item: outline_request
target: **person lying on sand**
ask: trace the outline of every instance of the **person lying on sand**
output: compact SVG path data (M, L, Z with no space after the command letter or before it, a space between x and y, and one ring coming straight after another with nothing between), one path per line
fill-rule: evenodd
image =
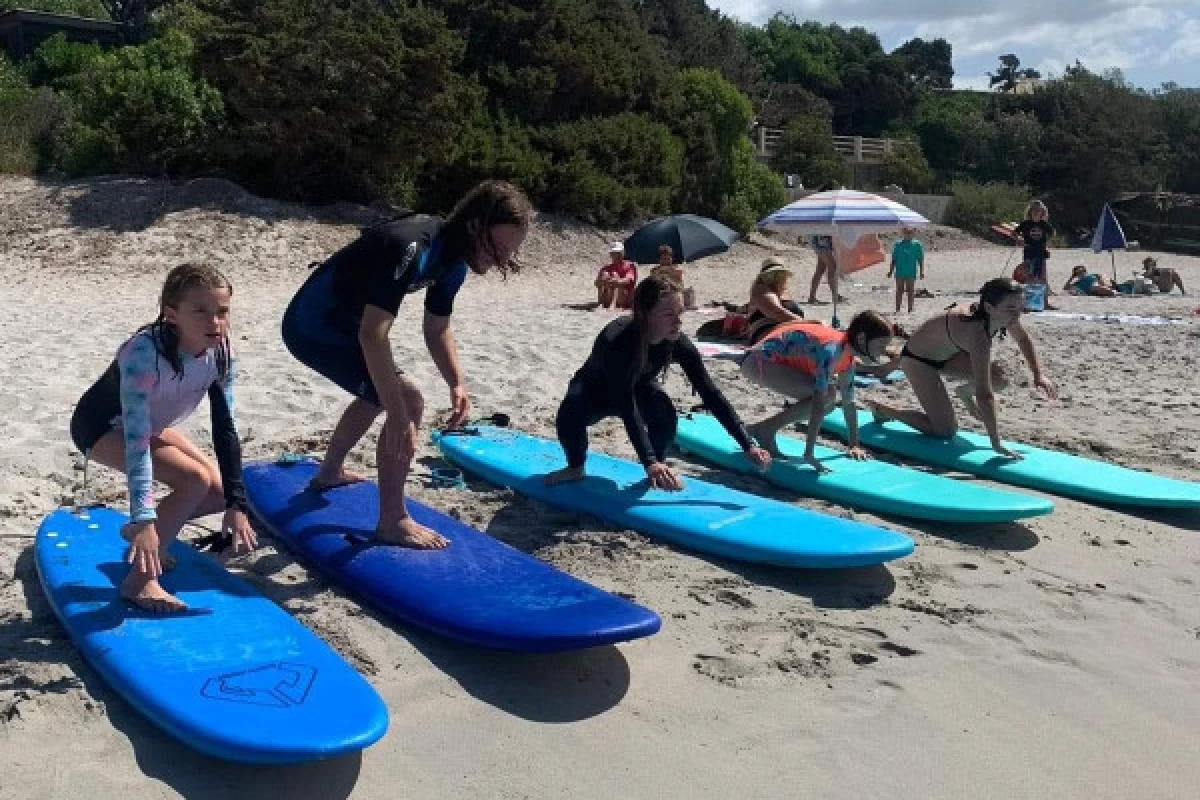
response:
M840 393L848 430L849 456L860 461L870 457L858 445L857 412L854 401L855 356L875 364L882 358L897 329L875 311L865 311L856 315L844 332L817 322L798 321L777 326L757 345L749 351L741 364L741 373L750 382L778 392L798 402L748 427L748 431L775 457L782 457L776 438L779 431L791 424L806 418L808 427L804 459L820 473L830 471L816 459L814 450L822 419L835 403L835 388Z
M1062 290L1069 292L1073 290L1075 293L1087 296L1110 297L1116 296L1118 292L1109 280L1099 273L1088 273L1085 265L1076 265L1073 269L1070 277Z
M965 309L957 305L923 323L913 332L901 354L900 365L915 393L922 410L904 410L878 402L868 403L877 421L897 420L927 435L948 439L958 432L957 419L941 374L968 379L967 393L973 388L973 398L964 393L959 396L985 425L993 450L1014 460L1021 457L1003 445L998 428L994 390L1003 389L1007 382L992 361L992 351L996 337L1003 338L1011 332L1033 373L1034 384L1053 400L1057 389L1044 372L1031 339L1020 323L1024 302L1024 285L1008 278L995 278L981 288L979 301Z
M531 204L519 188L500 181L483 181L461 198L444 222L436 217L411 214L365 229L359 238L337 251L308 278L285 311L282 334L289 351L299 360L355 397L336 424L323 464L309 488L320 491L363 479L344 470L345 458L382 412L386 415L377 447L380 505L376 534L381 542L423 549L444 548L448 540L410 518L404 503L405 482L415 453L424 400L417 384L395 367L389 335L405 296L425 289L423 328L425 344L450 390L452 412L447 424L452 428L465 422L471 407L450 323L455 297L469 273L486 274L493 266L505 271L527 235L532 214Z
M170 270L160 294L160 311L155 321L142 327L120 347L112 364L78 401L69 426L73 442L89 458L127 475L131 520L120 533L131 544L126 558L131 567L119 588L120 595L145 611L163 613L183 611L188 606L165 590L157 579L174 565L167 551L187 521L223 511L221 556L254 549L257 540L246 516L246 499L241 472L241 451L233 413L235 362L228 333L232 288L228 280L212 266L188 263ZM191 415L207 394L211 410L215 463L175 427ZM167 483L171 492L155 508L154 479Z
M735 410L712 381L694 344L682 331L683 298L679 285L665 277L650 275L635 289L632 315L613 320L598 334L589 357L571 380L556 416L557 434L566 456L567 466L544 477L547 485L583 480L588 443L587 428L606 417L619 416L652 487L676 492L684 487L681 479L666 463L666 453L675 436L678 412L660 382L672 362L678 364L703 402L756 465L765 468L772 457L751 439Z

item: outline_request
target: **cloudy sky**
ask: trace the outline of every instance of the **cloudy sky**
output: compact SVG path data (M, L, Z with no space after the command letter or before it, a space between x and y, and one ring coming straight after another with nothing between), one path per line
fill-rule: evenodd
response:
M987 88L986 72L996 69L999 54L1014 52L1025 66L1035 67L1045 75L1059 74L1077 59L1095 71L1117 66L1133 84L1153 89L1170 80L1185 86L1200 87L1200 0L1060 0L1013 0L986 2L973 0L708 0L709 5L745 22L762 23L778 11L847 27L860 25L878 34L888 51L914 37L947 39L953 47L956 86L962 88Z

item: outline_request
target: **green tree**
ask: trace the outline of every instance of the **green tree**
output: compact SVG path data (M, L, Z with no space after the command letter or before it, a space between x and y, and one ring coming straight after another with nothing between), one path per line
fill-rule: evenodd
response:
M1014 92L1020 80L1029 79L1036 79L1041 77L1040 72L1030 68L1020 68L1020 59L1014 54L999 55L1000 66L995 73L989 73L989 87L998 87L999 92Z
M945 39L939 38L928 41L920 38L914 38L893 51L893 55L899 57L905 65L905 70L910 79L916 86L927 89L935 89L950 90L953 84L952 47Z
M226 125L213 150L213 158L260 192L301 199L413 202L421 175L455 156L455 145L476 113L480 97L456 71L463 53L462 41L449 30L440 14L426 5L393 3L391 11L376 0L196 0L197 11L183 23L196 32L199 72L222 91L227 109Z
M929 191L935 182L935 176L919 144L900 144L892 153L886 155L880 168L879 181L880 185L895 184L910 193L919 193Z
M705 0L643 0L637 4L643 26L666 52L674 64L683 69L697 67L712 69L727 78L742 93L753 99L760 99L766 88L762 67L748 49L738 23L717 11L709 8Z
M849 182L851 171L849 164L834 148L831 123L827 116L811 115L795 118L786 129L772 162L775 168L785 173L798 175L806 187L819 187Z
M600 225L613 225L667 212L679 184L683 160L682 145L666 126L643 115L628 112L614 116L589 118L561 124L540 136L550 156L544 198L549 207Z

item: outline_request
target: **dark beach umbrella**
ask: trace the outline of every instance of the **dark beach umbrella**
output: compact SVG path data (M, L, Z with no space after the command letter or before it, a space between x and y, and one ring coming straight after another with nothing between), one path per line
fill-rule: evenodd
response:
M641 227L624 241L626 257L642 264L656 264L658 260L658 249L663 243L672 247L676 262L688 262L727 251L738 238L739 234L716 220L689 214L683 214L656 219Z
M1102 211L1093 235L1092 246L1093 251L1098 253L1104 250L1109 250L1112 261L1113 279L1116 282L1115 249L1127 249L1126 239L1120 224L1110 206L1107 202Z

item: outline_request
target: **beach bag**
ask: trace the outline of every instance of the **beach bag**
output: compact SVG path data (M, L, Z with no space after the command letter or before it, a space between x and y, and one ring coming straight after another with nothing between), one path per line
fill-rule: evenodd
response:
M1045 310L1045 302L1046 286L1043 284L1026 284L1024 288L1024 293L1025 301L1024 310L1028 312L1041 312Z

